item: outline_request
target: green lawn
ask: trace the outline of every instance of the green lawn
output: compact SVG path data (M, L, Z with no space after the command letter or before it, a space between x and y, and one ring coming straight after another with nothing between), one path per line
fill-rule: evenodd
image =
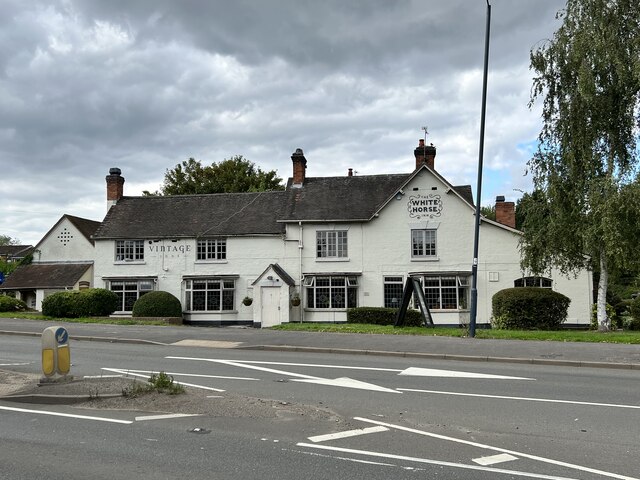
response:
M100 324L123 325L167 325L167 323L159 320L146 320L139 318L132 318L128 317L120 318L70 318L60 319L31 313L11 312L0 312L0 318L19 318L37 321L62 321L72 323L87 323Z
M539 340L544 341L575 342L640 344L640 331L619 331L603 333L595 331L581 330L535 331L516 331L506 330L476 329L476 338L481 339ZM419 335L461 337L468 336L468 332L465 328L423 327L397 327L365 324L329 324L292 323L271 327L275 330L294 331L379 334L404 335Z

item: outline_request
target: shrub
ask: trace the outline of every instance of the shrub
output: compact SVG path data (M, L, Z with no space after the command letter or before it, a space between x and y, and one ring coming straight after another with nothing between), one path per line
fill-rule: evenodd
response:
M630 304L628 309L631 316L631 319L627 328L631 330L640 330L640 296L637 296Z
M118 303L118 295L106 289L94 288L88 289L57 292L46 297L42 303L42 313L48 316L62 318L72 318L96 316L108 316L116 310Z
M0 312L8 312L23 311L27 310L27 306L25 302L6 295L0 295Z
M560 328L561 324L566 320L568 307L571 299L550 289L530 287L525 288L510 288L499 291L493 296L492 303L493 312L492 327L497 329L552 330Z
M617 313L616 309L608 303L606 303L605 311L610 323L610 329L613 330L617 329L620 325L620 318ZM597 306L595 303L592 307L592 313L591 317L590 330L598 330L599 328L597 317Z
M43 299L42 304L42 313L47 316L59 318L74 318L78 317L75 306L77 302L76 299L80 292L75 290L71 291L63 291L51 294Z
M114 312L118 307L119 299L118 295L110 290L99 288L90 288L81 290L75 299L76 302L75 311L79 317L102 316L108 316Z
M347 323L354 323L371 324L382 325L394 325L398 309L377 307L359 307L347 309ZM422 316L420 311L408 309L404 326L422 326Z
M132 317L182 317L182 307L180 301L170 293L165 291L153 291L142 296L134 303Z

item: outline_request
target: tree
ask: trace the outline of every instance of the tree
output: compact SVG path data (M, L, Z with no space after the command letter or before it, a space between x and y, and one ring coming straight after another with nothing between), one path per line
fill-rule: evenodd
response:
M0 246L15 245L19 245L20 241L7 235L0 235Z
M609 322L605 309L609 273L638 261L636 236L640 233L640 181L638 177L638 138L640 102L640 4L635 0L568 0L565 9L557 14L563 22L551 40L531 52L531 68L535 72L530 105L543 98L543 125L538 138L538 148L528 165L534 176L534 186L539 191L526 202L522 248L524 267L539 274L555 265L566 275L575 272L591 263L600 271L597 304L597 317L600 330L609 330Z
M496 216L495 205L490 205L492 206L482 206L480 211L481 211L482 216L488 219L496 221Z
M255 166L255 164L239 155L218 163L213 162L210 166L203 166L201 162L192 158L177 165L173 169L165 171L165 177L161 189L153 194L145 190L144 195L173 195L248 192L252 192L283 189L282 179L278 177L275 170L266 172Z

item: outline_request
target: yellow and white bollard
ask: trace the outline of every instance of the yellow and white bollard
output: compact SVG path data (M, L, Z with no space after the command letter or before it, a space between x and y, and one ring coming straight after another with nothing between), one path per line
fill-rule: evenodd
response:
M69 373L71 364L70 357L69 337L66 328L54 326L45 329L42 334L42 369L46 377L51 377L57 374L65 376Z

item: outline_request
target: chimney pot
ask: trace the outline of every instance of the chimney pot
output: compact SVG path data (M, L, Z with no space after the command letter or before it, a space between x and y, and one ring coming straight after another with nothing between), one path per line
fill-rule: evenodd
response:
M302 187L304 183L305 179L306 171L305 173L307 161L301 148L297 148L291 157L293 165L293 186L298 187Z
M419 144L414 151L415 161L416 161L415 168L417 171L421 166L426 164L430 169L435 170L435 164L436 148L431 143L429 146L425 146L424 139L419 139Z
M123 186L126 180L121 175L121 171L118 167L114 167L109 169L109 175L106 176L107 194L107 201L108 209L117 203L123 196Z
M349 168L348 171L348 175L349 177L353 176L353 168Z
M496 220L497 222L512 228L516 228L515 213L515 202L506 202L504 196L497 196L495 206Z

